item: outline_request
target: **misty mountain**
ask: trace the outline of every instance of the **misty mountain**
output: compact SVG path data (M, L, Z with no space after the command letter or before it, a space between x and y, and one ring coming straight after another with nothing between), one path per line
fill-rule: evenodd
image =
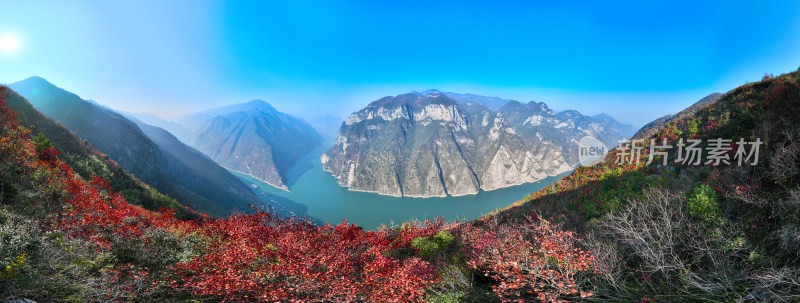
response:
M133 120L135 119L140 122L166 130L182 142L188 145L192 145L197 134L192 131L181 124L173 121L170 121L155 115L147 113L135 113L116 111Z
M279 188L287 190L286 181L286 171L302 156L321 144L322 136L303 120L278 111L266 102L259 100L249 102L212 109L183 117L178 120L191 130L198 132L194 146L222 166L254 177Z
M468 93L464 94L449 92L443 94L449 98L450 98L463 104L468 103L476 103L484 106L493 111L497 111L501 108L507 103L513 100L505 99L497 97L491 97L472 94ZM422 93L434 92L437 90L430 90Z
M174 183L182 185L189 188L191 192L197 194L201 198L213 201L227 201L222 206L228 206L230 211L236 208L242 211L247 204L259 200L254 191L231 173L197 150L184 144L169 132L161 128L149 125L134 117L130 117L151 141L157 145L160 152L158 156L159 166L173 179Z
M176 122L197 134L207 129L212 119L219 116L223 116L232 113L239 112L258 111L270 113L277 112L273 107L266 102L261 100L253 100L249 102L228 105L205 110L182 116L177 118Z
M148 129L148 133L158 140L153 140L134 122L116 112L89 102L38 77L32 77L8 86L29 100L31 104L47 116L60 123L104 153L138 178L185 205L202 212L218 216L224 216L234 209L245 209L248 204L258 202L258 197L245 185L226 171L206 166L215 165L210 161L189 164L187 159L198 159L197 155L179 144L176 139L164 131Z
M338 135L341 124L344 119L328 115L318 116L306 119L307 122L319 133L325 137L329 137L334 138Z

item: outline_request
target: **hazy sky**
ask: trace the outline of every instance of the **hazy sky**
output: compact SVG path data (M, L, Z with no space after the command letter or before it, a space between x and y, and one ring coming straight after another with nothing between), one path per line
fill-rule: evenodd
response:
M576 1L549 4L526 1L437 2L431 1L262 1L257 4L240 1L11 1L5 1L0 12L0 83L12 83L36 74L83 97L121 110L171 115L263 98L282 111L303 117L325 114L344 116L383 96L433 88L445 91L466 92L530 101L544 101L555 109L576 109L587 114L606 112L624 122L640 125L662 115L678 111L713 91L723 92L750 81L759 80L765 72L780 74L800 67L800 4L796 1L707 1Z

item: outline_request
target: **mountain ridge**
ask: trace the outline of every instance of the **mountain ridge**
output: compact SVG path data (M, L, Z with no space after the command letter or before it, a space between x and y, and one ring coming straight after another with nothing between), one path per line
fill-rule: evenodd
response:
M530 137L521 137L502 111L495 112L480 103L456 101L436 89L380 98L347 117L334 144L321 158L323 169L336 177L340 185L354 191L374 192L385 195L419 197L438 196L454 196L474 194L481 190L490 190L532 182L567 171L577 164L569 155L570 149L559 147L550 139L542 140L539 133L531 133ZM518 101L508 100L503 107L522 105ZM543 103L530 103L543 106L542 110L554 115Z
M169 168L164 159L166 155L140 128L135 122L112 110L84 100L75 94L60 88L40 77L33 77L11 84L10 88L24 96L40 111L47 116L57 121L116 161L124 168L146 183L151 185L160 191L197 210L217 216L224 216L234 209L244 209L248 205L260 201L254 192L240 190L248 187L231 175L219 174L208 176L194 175L190 166L184 164L179 168ZM213 182L201 187L196 181L205 178L234 180L239 183L239 189L229 193L228 189L216 186L215 183L236 184L228 182ZM216 201L196 192L215 192ZM207 165L217 165L209 161ZM186 178L192 174L196 177Z
M203 125L198 131L194 146L199 150L227 169L248 175L278 188L288 191L286 174L291 166L304 155L322 143L323 138L313 127L304 120L281 112L263 100L254 100L249 102L225 106L220 108L206 110L199 113L186 116L183 120L186 125Z

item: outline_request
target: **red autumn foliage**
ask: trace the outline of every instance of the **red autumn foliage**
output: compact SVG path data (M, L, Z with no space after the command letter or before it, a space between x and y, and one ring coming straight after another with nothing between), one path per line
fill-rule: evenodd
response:
M789 89L789 88L783 80L777 79L770 85L767 91L764 101L766 105L770 105L769 104L778 100L786 99Z
M66 204L63 211L54 218L57 229L68 232L69 236L89 239L101 248L110 248L109 236L113 235L117 236L143 238L143 231L147 228L165 228L192 225L192 222L181 222L174 218L174 210L162 210L162 212L152 212L137 206L132 206L118 193L111 192L108 182L96 176L93 181L87 183L75 178L69 171L66 178L61 181L68 191L65 197Z
M40 159L54 166L57 162L57 155L60 153L53 147L51 147L47 149L42 151L39 151L39 155Z
M188 289L199 295L215 295L232 300L248 300L277 301L293 299L335 301L364 300L386 302L419 299L424 293L424 287L436 280L436 272L433 266L417 258L402 260L385 256L391 248L391 241L385 232L364 231L361 227L344 222L335 226L327 225L319 227L301 220L277 218L267 212L251 215L236 215L224 220L218 220L202 227L202 233L212 240L205 254L191 261L179 264L174 268L183 279L174 282L175 287Z
M505 301L517 300L521 301L538 300L545 302L563 301L565 297L591 297L591 292L582 291L576 283L576 275L593 270L593 256L588 252L574 246L576 235L570 231L560 231L547 220L528 217L522 221L500 224L493 220L486 222L486 226L479 228L470 225L463 229L465 243L471 248L468 253L468 264L477 269L498 282L493 291Z

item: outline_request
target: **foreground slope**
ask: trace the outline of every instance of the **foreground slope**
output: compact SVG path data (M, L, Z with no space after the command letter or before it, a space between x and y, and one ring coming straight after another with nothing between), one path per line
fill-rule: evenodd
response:
M168 184L155 165L156 161L156 148L138 128L135 124L122 116L107 109L86 101L74 94L60 88L39 77L33 77L11 84L10 88L24 97L40 112L63 125L80 137L88 141L100 151L107 154L124 168L147 183L159 188L165 188Z
M596 287L597 297L611 301L632 301L647 298L658 301L795 301L800 299L800 262L800 140L800 126L795 122L800 113L800 71L743 85L725 94L712 94L682 112L654 122L637 133L643 153L629 161L616 162L625 152L618 148L601 163L591 167L582 167L555 183L509 206L483 218L483 222L497 222L535 213L585 231L584 245L598 256L598 276L585 282ZM678 144L700 139L702 155L697 163L678 161ZM663 166L663 156L653 153L654 162L648 164L651 146L654 151L667 151L667 165ZM731 140L719 150L712 143L719 139ZM711 155L717 155L726 161L717 162ZM659 148L664 145L664 140L673 148ZM683 150L682 159L688 157L687 150Z
M721 93L713 93L701 99L692 105L678 113L664 116L645 125L637 131L633 138L647 138L651 136L656 132L663 128L673 121L684 118L688 116L696 114L700 110L713 103L718 99L723 96Z
M171 161L166 159L177 159L168 147L163 150L146 135L134 122L111 110L86 101L74 94L57 87L41 78L33 77L10 85L12 89L28 99L40 112L57 121L107 155L121 166L141 180L183 204L205 213L218 216L224 216L234 209L246 209L248 204L254 204L259 200L252 191L247 191L245 186L226 171L197 171L197 165L217 165L209 161L191 164L181 161ZM193 153L186 153L187 157L191 157ZM227 180L219 183L213 180ZM215 174L203 175L211 172Z

